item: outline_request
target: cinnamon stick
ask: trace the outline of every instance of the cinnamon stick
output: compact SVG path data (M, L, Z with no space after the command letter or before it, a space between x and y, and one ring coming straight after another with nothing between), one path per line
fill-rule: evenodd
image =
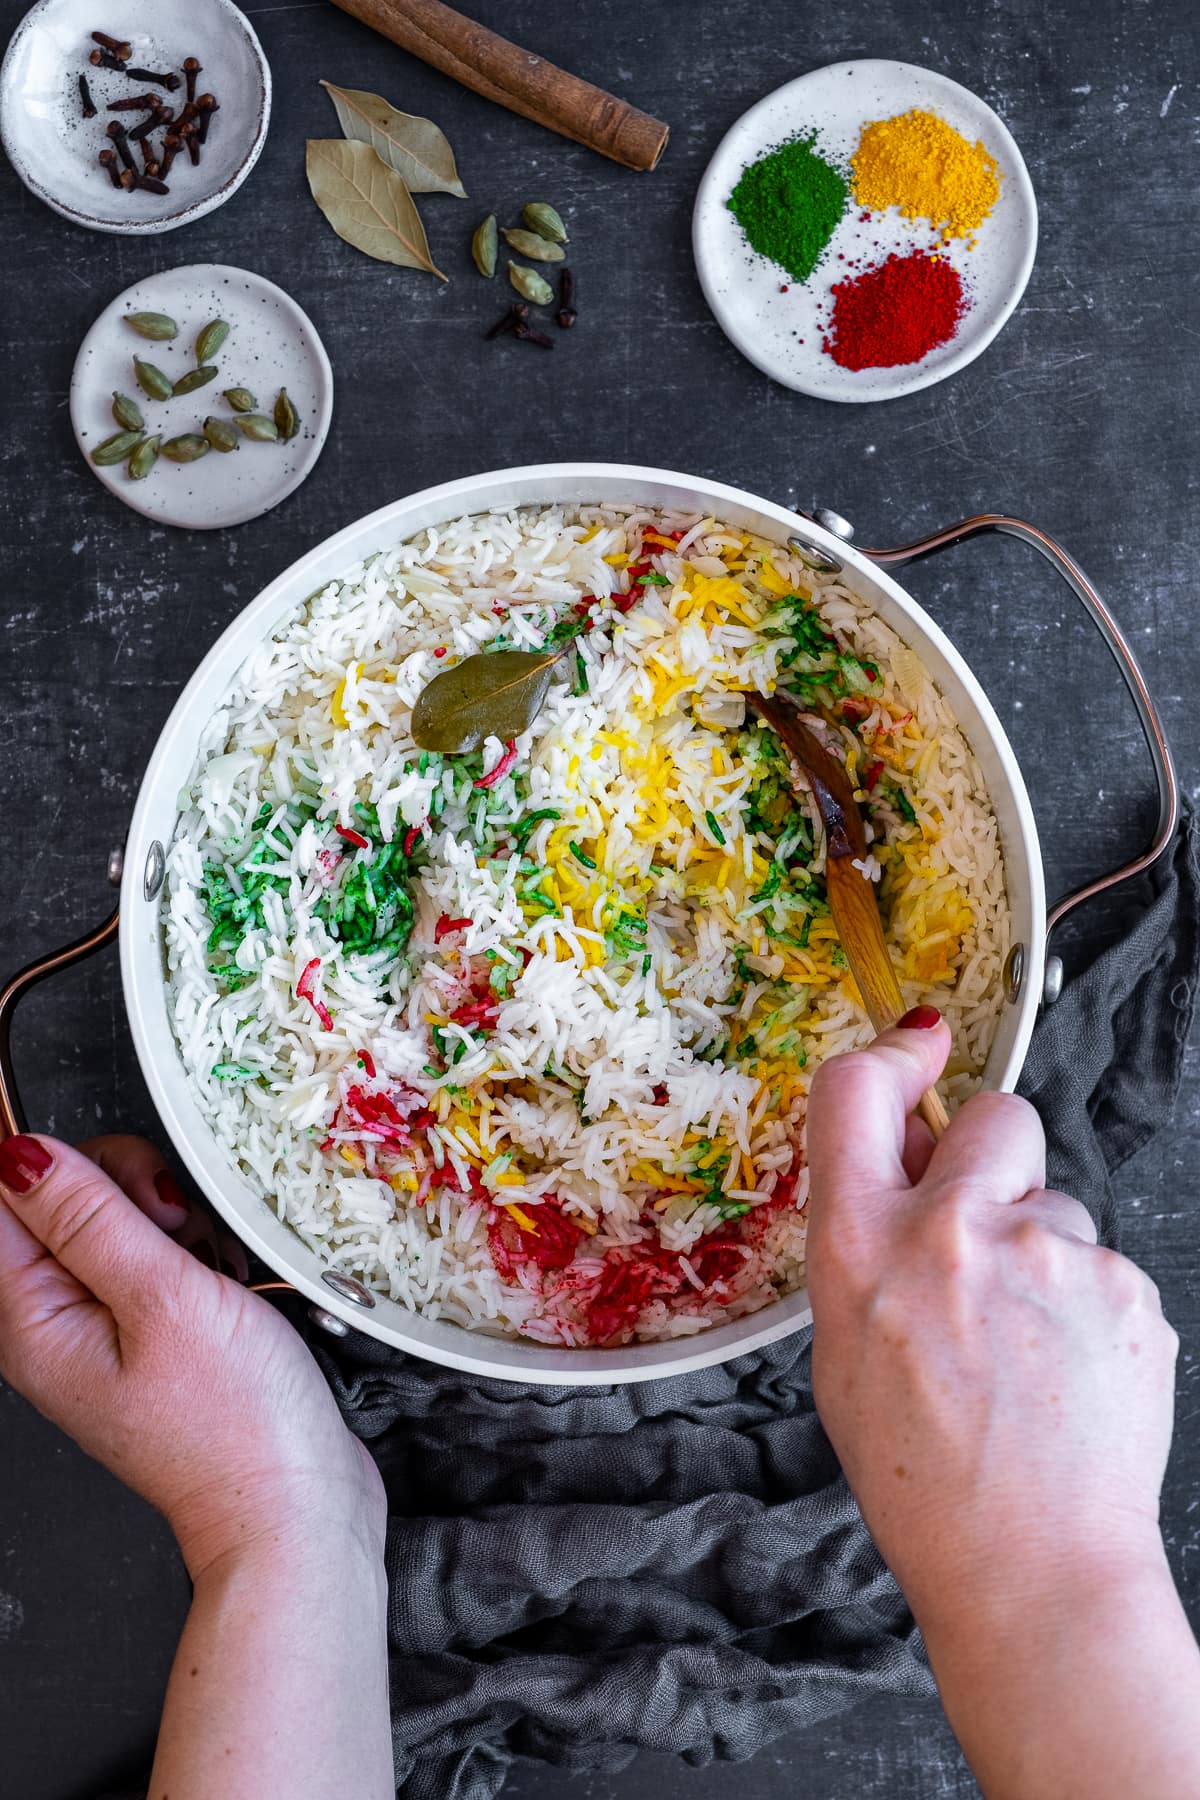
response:
M669 126L625 102L512 43L437 0L334 0L335 4L413 54L474 91L629 168L641 171L654 169L668 140Z

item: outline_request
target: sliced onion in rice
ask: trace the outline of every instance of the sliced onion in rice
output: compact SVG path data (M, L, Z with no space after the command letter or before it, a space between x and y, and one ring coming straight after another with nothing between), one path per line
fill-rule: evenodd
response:
M706 691L695 696L692 705L693 716L702 724L710 728L719 730L740 729L745 720L746 704L744 695L738 692Z

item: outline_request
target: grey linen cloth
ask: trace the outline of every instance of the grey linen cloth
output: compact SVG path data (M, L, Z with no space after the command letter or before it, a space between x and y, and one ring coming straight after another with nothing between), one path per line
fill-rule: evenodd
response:
M620 1768L640 1746L678 1754L690 1762L747 1758L774 1737L830 1717L878 1691L927 1695L934 1687L912 1618L867 1533L813 1409L808 1332L731 1363L671 1381L589 1390L533 1388L477 1379L399 1355L358 1334L334 1349L315 1344L349 1427L368 1444L388 1484L392 1716L398 1790L405 1800L492 1800L516 1756L570 1768ZM1179 1083L1200 955L1200 894L1196 820L1187 815L1172 853L1145 883L1146 901L1130 933L1077 976L1039 1023L1021 1086L1047 1125L1050 1183L1079 1196L1094 1212L1106 1243L1117 1238L1111 1173L1169 1121Z

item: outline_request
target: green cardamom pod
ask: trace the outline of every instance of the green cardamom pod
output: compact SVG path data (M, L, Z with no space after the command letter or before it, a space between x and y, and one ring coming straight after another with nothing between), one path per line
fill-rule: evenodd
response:
M471 240L471 253L477 269L482 276L489 278L494 275L497 261L498 241L496 214L489 214L477 228Z
M146 439L135 449L129 460L127 473L131 479L142 480L148 476L159 456L161 437L156 435Z
M216 319L207 324L198 335L195 348L197 365L207 364L219 351L228 335L230 327L224 320Z
M208 440L200 434L192 432L179 435L168 440L161 445L161 454L175 463L189 463L197 460L208 453L210 446Z
M126 321L141 337L152 340L168 340L177 336L178 326L174 320L165 314L150 312L141 312L126 315Z
M556 262L564 260L565 252L560 246L533 232L516 229L505 229L503 235L508 245L519 253L535 261Z
M529 203L523 209L522 216L527 226L539 236L557 244L564 244L569 240L562 220L556 209L545 203Z
M281 389L274 406L274 422L281 441L288 442L295 436L299 428L299 418L292 402L285 389Z
M235 423L245 436L255 441L270 442L278 441L280 436L279 430L274 420L260 413L240 414Z
M185 395L205 385L216 377L219 371L215 365L198 367L188 372L176 381L172 390L173 396Z
M238 413L250 413L256 411L258 403L255 396L247 389L243 387L235 387L224 391L224 398L232 409Z
M511 284L521 296L532 304L546 306L552 304L554 296L550 284L535 270L510 262L508 271Z
M212 448L222 453L227 453L239 449L240 439L237 430L232 422L215 416L210 416L204 420L203 434Z
M117 424L127 431L144 431L144 418L141 410L133 399L119 391L114 390L112 397L112 414Z
M135 430L125 430L111 436L100 444L91 454L91 460L98 466L109 466L125 461L142 441L143 434Z
M137 383L150 398L162 401L172 397L173 386L169 378L156 366L135 357L133 361Z

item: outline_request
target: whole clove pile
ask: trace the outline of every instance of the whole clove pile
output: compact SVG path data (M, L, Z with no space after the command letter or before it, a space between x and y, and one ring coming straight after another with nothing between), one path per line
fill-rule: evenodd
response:
M157 92L147 91L107 101L105 110L110 114L141 113L145 116L130 127L118 116L106 125L107 144L98 151L98 159L114 187L129 191L140 190L162 195L170 193L166 180L179 153L185 149L193 167L199 164L219 102L212 92L196 94L197 78L203 67L195 56L185 57L180 74L173 70L157 71L131 66L132 43L109 33L94 30L90 35L95 46L88 55L91 68L118 73L146 87L158 87L173 95L183 84L186 98L177 112ZM79 76L79 95L84 119L96 116L97 108L85 73ZM162 147L155 144L153 134L162 131ZM135 144L141 156L141 167L130 146Z

